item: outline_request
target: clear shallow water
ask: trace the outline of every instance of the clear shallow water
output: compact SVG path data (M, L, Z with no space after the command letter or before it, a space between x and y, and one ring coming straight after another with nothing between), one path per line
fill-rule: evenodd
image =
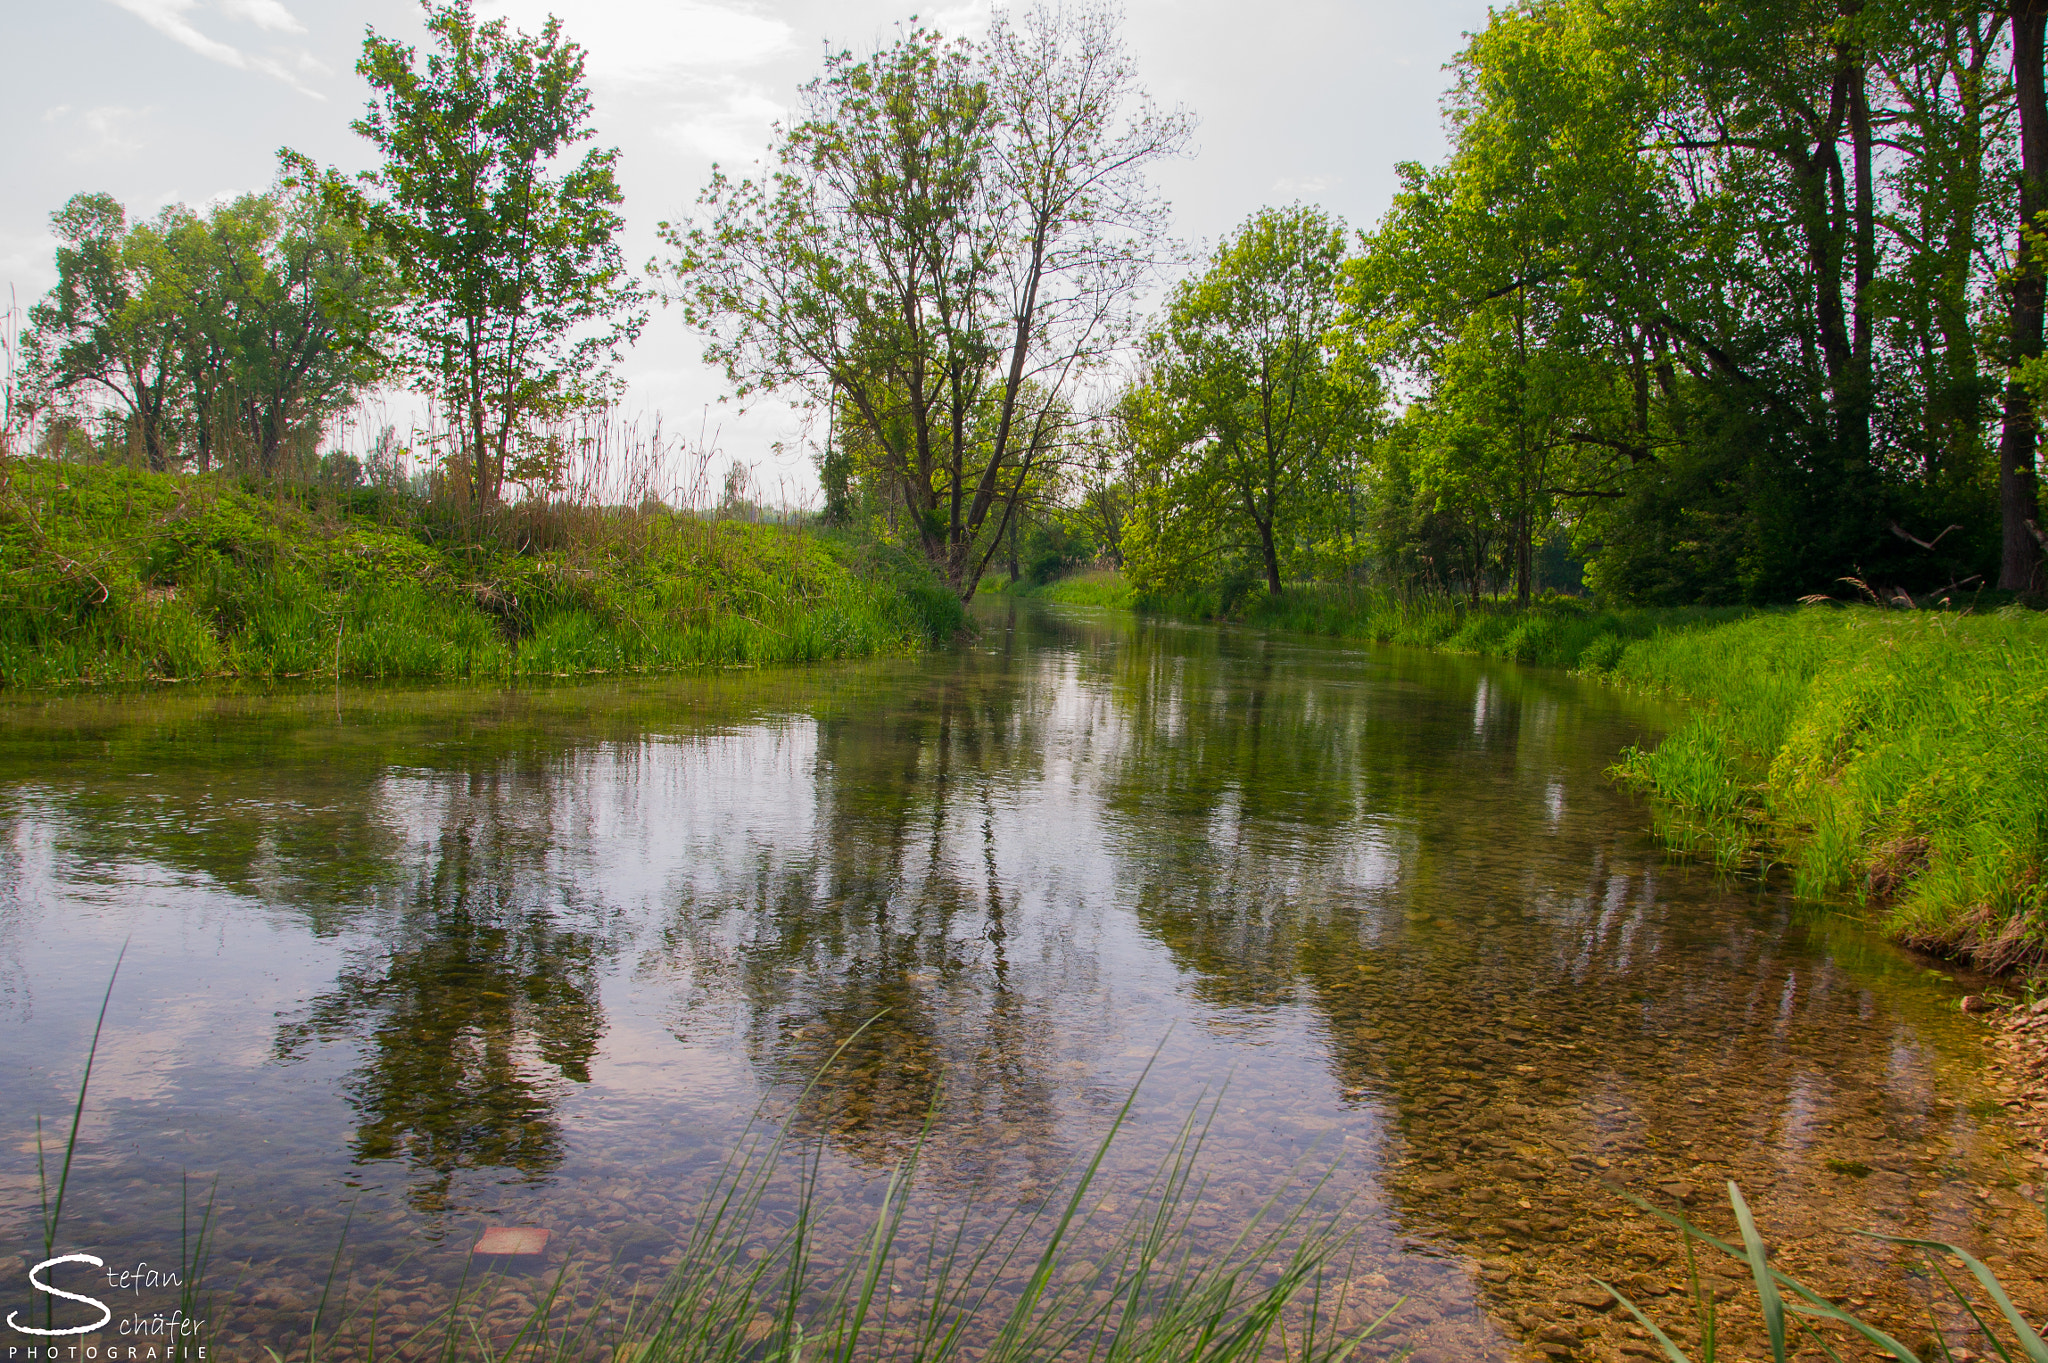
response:
M1647 834L1648 811L1602 775L1619 748L1661 733L1669 710L1565 677L1491 663L989 604L979 645L952 654L852 667L490 691L462 688L44 698L0 706L0 1217L0 1307L26 1306L36 1227L35 1118L67 1120L102 992L124 942L60 1239L120 1264L177 1258L181 1175L217 1190L220 1357L298 1345L344 1222L361 1270L401 1320L442 1300L485 1224L551 1227L550 1259L657 1274L713 1171L757 1106L823 1133L843 1240L939 1102L918 1197L995 1212L1053 1191L1152 1063L1113 1173L1142 1177L1195 1103L1220 1094L1196 1230L1226 1241L1294 1166L1327 1169L1362 1227L1352 1278L1371 1312L1408 1296L1388 1341L1450 1358L1508 1357L1594 1316L1561 1300L1595 1272L1653 1294L1676 1280L1669 1243L1602 1185L1612 1182L1725 1227L1720 1182L1741 1182L1788 1267L1903 1324L1920 1290L1858 1226L1952 1239L1986 1251L2034 1307L2042 1217L2023 1203L2037 1176L1988 1096L1977 1024L1953 1011L1958 986L1850 924L1667 858ZM842 1078L792 1111L804 1084L847 1034L886 1010L843 1060ZM110 1302L120 1311L169 1309L162 1292Z

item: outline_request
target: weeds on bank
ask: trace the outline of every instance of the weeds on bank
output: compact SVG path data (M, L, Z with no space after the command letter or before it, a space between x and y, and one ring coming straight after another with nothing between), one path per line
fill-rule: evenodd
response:
M377 489L258 496L231 480L33 461L0 466L0 689L232 677L493 678L801 662L913 650L951 636L961 622L960 605L908 553L781 525L706 519L651 503L637 508L536 504L507 508L487 526L456 526L436 507Z
M1763 849L1779 850L1794 870L1796 891L1807 898L1848 897L1881 910L1889 933L1916 946L1966 955L1989 971L2037 961L2048 951L2048 893L2041 884L2048 839L2048 616L2013 608L1990 615L1884 611L1856 606L1759 615L1710 630L1665 634L1630 646L1612 671L1620 681L1670 691L1701 703L1701 709L1653 750L1624 752L1616 774L1670 802L1664 820L1679 841L1731 865Z

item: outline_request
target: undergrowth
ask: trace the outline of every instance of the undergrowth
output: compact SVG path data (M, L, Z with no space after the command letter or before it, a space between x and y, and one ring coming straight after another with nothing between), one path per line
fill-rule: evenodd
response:
M984 582L979 591L989 594L1040 599L1065 604L1128 609L1133 603L1133 593L1127 581L1113 571L1091 570L1044 583L1032 583L1026 580L1009 582L998 579Z
M963 621L958 603L915 558L880 544L774 525L702 519L651 505L638 509L530 505L505 509L489 527L461 526L424 505L374 490L256 493L230 480L17 460L0 467L0 689L233 677L496 678L800 662L914 650L950 636Z
M1137 594L1116 578L1072 579L1077 595L1062 595L1063 581L1034 593L1052 600L1086 600L1094 604L1126 604L1147 613L1226 620L1317 635L1496 657L1531 665L1598 670L1610 669L1630 643L1667 631L1698 628L1739 618L1747 612L1733 608L1602 610L1577 597L1546 597L1525 610L1497 601L1474 602L1448 595L1329 585L1291 588L1274 597L1259 588L1243 593L1199 591L1176 594Z

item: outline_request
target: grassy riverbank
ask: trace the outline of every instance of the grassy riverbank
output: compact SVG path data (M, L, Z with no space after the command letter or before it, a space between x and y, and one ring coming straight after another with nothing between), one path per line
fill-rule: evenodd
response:
M1174 595L1139 593L1115 572L1083 573L1050 583L999 588L1005 594L1069 604L1131 609L1150 614L1222 620L1325 636L1492 656L1541 666L1606 669L1613 667L1629 644L1668 631L1735 620L1750 613L1740 608L1601 611L1579 598L1549 598L1525 610L1488 603L1477 606L1441 594L1403 596L1372 590L1333 588L1294 588L1274 598L1261 590L1245 593L1228 605L1213 591Z
M32 461L0 465L0 689L231 677L500 678L798 662L913 650L949 636L963 620L958 604L915 559L884 546L786 527L704 519L652 506L636 510L533 504L510 508L481 532L418 498L376 489L256 493L231 480Z
M2040 961L2048 952L2048 901L2040 882L2048 825L2048 615L2012 609L1986 615L1823 607L1761 614L1709 628L1667 630L1623 650L1611 673L1626 683L1665 689L1703 703L1689 721L1651 752L1626 753L1618 770L1675 805L1670 831L1727 861L1759 853L1785 858L1807 897L1849 897L1880 911L1886 931L1911 945L1956 954L1992 970Z
M1732 609L1600 610L1580 600L1546 600L1527 610L1357 591L1299 590L1274 598L1253 594L1230 617L1248 624L1481 655L1590 672L1697 702L1694 716L1653 751L1624 753L1617 772L1664 801L1663 829L1679 846L1712 854L1725 866L1776 858L1790 864L1802 896L1866 906L1895 939L1997 970L2048 959L2048 896L2041 885L2048 824L2048 615L2012 607L1985 613L1825 605L1764 612ZM1114 576L1096 574L1034 590L1046 599L1202 616L1217 615L1214 599L1158 600L1136 596Z

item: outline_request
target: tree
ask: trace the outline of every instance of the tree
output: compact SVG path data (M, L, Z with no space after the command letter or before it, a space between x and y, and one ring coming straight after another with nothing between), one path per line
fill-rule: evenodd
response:
M380 94L353 128L381 151L384 165L351 187L330 174L325 186L394 264L403 294L386 348L394 367L447 409L454 443L451 465L479 513L498 503L505 482L545 479L555 472L560 450L542 428L605 392L606 369L644 322L641 298L620 257L616 149L589 149L575 165L560 166L576 144L593 138L582 51L551 17L537 38L510 30L502 19L478 25L470 0L426 1L426 26L439 48L420 67L413 48L370 31L357 69Z
M123 207L106 195L79 195L57 216L59 284L35 311L38 383L46 390L111 397L132 422L149 468L161 471L188 455L203 472L220 458L267 477L281 473L281 453L293 442L307 443L376 376L366 354L343 338L339 310L374 311L379 291L374 264L364 260L350 232L313 196L287 183L264 194L244 196L205 215L176 204L151 221L129 225Z
M981 47L918 29L862 60L840 51L803 91L803 118L771 148L772 174L737 182L718 172L699 200L707 220L661 228L671 248L671 295L741 397L783 389L835 413L835 449L860 449L894 490L912 535L950 586L969 598L1035 475L1067 447L1068 389L1130 330L1133 301L1164 230L1164 209L1144 178L1147 164L1182 147L1189 127L1185 114L1157 112L1141 92L1106 8L1028 11L1017 24L999 10Z
M1098 547L1099 555L1117 569L1125 566L1124 533L1132 508L1130 470L1143 452L1143 385L1132 385L1092 421L1090 437L1075 473L1072 517Z
M2035 467L2039 446L2037 410L2022 373L2030 361L2038 362L2043 352L2044 312L2048 312L2048 277L2040 257L2044 248L2042 213L2048 212L2048 89L2044 89L2044 30L2048 30L2048 0L2013 0L2009 8L2012 27L2013 73L2019 111L2020 174L2019 221L2011 286L2009 360L2013 374L2006 384L1999 466L2001 549L1998 583L2002 589L2021 591L2031 588L2042 546Z
M1990 227L2013 212L2012 86L2001 74L2001 17L1975 0L1774 0L1709 14L1687 0L1527 0L1498 10L1461 56L1449 107L1453 153L1439 168L1404 167L1405 187L1352 266L1349 328L1355 345L1419 403L1400 445L1404 485L1433 515L1462 506L1506 533L1519 597L1533 590L1533 547L1550 532L1570 528L1603 590L1666 602L1781 598L1829 587L1840 574L1937 587L1995 563L1997 477L1987 430L2008 367L2024 402L2031 366L2001 364L1992 335L2024 331L2025 288L2001 289L2001 248Z
M1205 273L1174 288L1164 322L1147 347L1170 438L1154 451L1151 553L1158 555L1164 538L1216 534L1252 560L1271 594L1280 594L1287 574L1312 569L1341 507L1348 464L1382 403L1372 375L1344 371L1333 335L1339 315L1338 286L1346 251L1342 224L1317 209L1262 210L1217 249ZM1176 550L1167 557L1184 562L1192 555Z
M133 419L149 469L168 470L174 455L173 426L181 394L180 329L158 282L168 266L163 223L129 225L124 207L107 194L79 194L53 215L58 281L47 298L31 310L31 370L35 386L49 392L98 392L114 399Z
M376 260L365 258L356 235L309 187L290 181L265 194L244 196L204 216L178 209L163 236L169 264L158 279L178 328L190 444L202 471L221 455L266 478L280 475L287 446L314 436L377 375L374 358L344 334L350 315L379 315L385 290Z

